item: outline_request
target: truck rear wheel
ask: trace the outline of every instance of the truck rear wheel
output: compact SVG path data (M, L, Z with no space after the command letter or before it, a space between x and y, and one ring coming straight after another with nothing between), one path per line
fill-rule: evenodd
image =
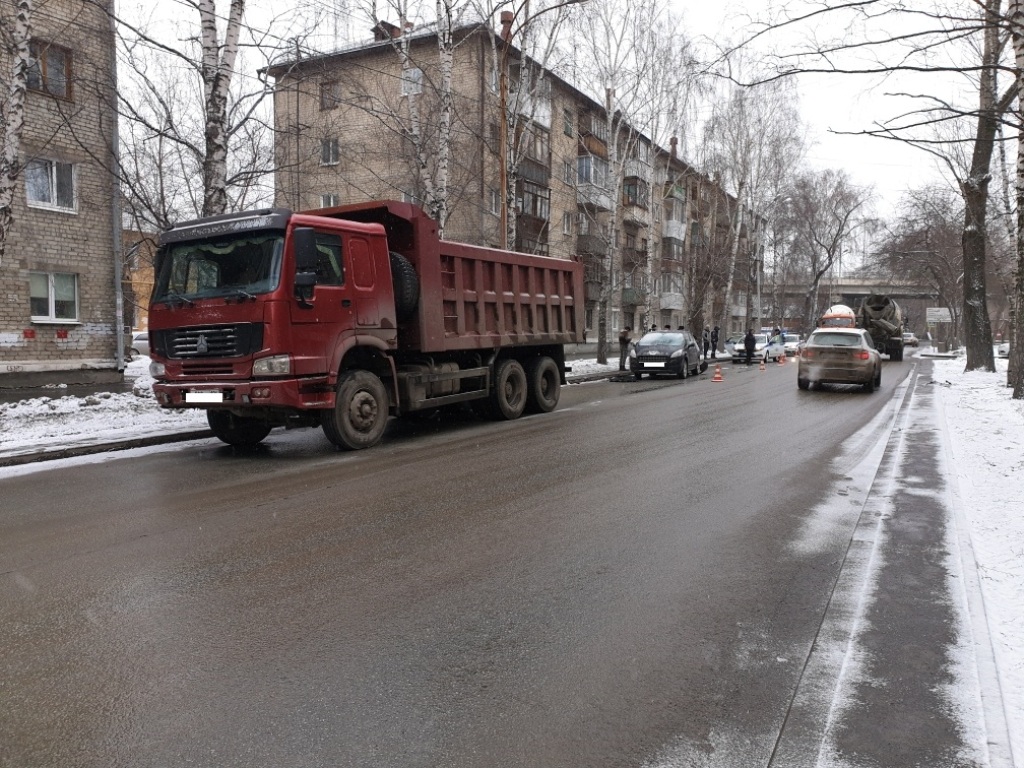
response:
M541 357L529 361L526 371L528 386L527 410L534 413L545 413L553 411L557 406L560 396L561 375L557 365L554 360L549 357Z
M271 431L271 426L264 422L254 419L238 417L228 411L220 410L207 410L208 423L215 436L223 442L230 445L240 447L252 447L261 442Z
M381 441L388 418L388 395L385 386L377 376L367 371L348 371L340 377L336 392L336 401L334 409L324 412L322 419L322 428L327 439L337 447L347 450L357 450L371 447Z
M515 359L505 359L498 363L492 390L489 399L492 418L500 420L513 420L522 415L526 405L528 389L526 374L522 365Z

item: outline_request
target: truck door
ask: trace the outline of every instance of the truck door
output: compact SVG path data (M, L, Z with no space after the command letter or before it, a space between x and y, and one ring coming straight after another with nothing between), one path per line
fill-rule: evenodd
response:
M324 372L339 338L343 337L345 331L355 326L355 315L353 293L345 267L342 236L337 233L316 231L317 256L316 281L311 299L306 307L295 301L291 302L291 319L296 332L293 339L293 347L298 373L307 374Z

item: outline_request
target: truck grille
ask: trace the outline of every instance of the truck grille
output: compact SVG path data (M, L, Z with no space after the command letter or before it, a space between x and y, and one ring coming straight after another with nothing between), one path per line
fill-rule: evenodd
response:
M200 326L163 330L156 333L156 350L171 359L222 358L247 356L262 348L263 340L263 326L259 323L245 323L233 325L222 325Z

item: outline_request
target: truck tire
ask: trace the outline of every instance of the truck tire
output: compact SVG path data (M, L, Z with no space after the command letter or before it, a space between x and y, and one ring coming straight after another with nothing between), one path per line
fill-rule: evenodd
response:
M393 251L389 253L392 276L396 313L398 320L409 320L415 313L418 305L419 285L418 275L410 262L402 255Z
M496 420L514 420L521 416L526 406L528 390L527 377L522 365L515 359L504 359L497 364L492 390L489 397L491 416Z
M332 410L323 412L322 428L327 439L336 446L344 450L358 450L371 447L381 441L388 420L389 406L387 390L379 378L371 372L359 370L345 372L340 378L336 391L336 403Z
M557 406L560 396L561 376L557 365L554 360L549 357L540 357L529 361L526 370L528 386L527 410L532 413L545 413L553 411Z
M220 410L207 410L207 416L208 424L216 437L226 444L238 447L252 447L260 443L271 431L271 426L259 420L238 417L228 411Z

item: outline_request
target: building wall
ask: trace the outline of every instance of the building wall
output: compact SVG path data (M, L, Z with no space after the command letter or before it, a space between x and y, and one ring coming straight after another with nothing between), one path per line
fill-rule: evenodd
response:
M278 141L276 149L283 170L278 175L276 204L297 209L320 207L322 195L334 195L339 204L378 198L422 197L421 172L400 127L409 128L407 98L402 95L401 60L389 41L380 41L324 57L302 61L271 70L277 81L275 107ZM689 314L684 291L671 294L662 308L657 270L663 233L665 182L651 184L646 207L616 205L598 210L582 206L576 176L578 155L599 147L592 136L582 137L579 120L586 114L603 121L603 107L556 77L547 77L551 85L551 111L548 138L549 201L545 251L551 256L570 259L595 244L594 233L607 244L610 232L619 246L610 248L609 263L617 285L610 298L607 333L613 335L624 325L686 325ZM454 147L449 171L450 213L444 235L447 239L497 247L501 245L500 217L491 199L500 197L499 139L500 101L492 72L493 50L487 36L479 33L456 48L452 81L455 92ZM437 45L432 34L411 41L411 58L425 72L421 98L425 130L431 136L437 117ZM642 286L622 290L622 253L626 230L633 233L632 261L641 263ZM667 174L675 181L693 171L657 147L650 154L671 167ZM326 138L338 140L337 162L322 164L321 145ZM323 109L321 94L330 83L336 83L336 98ZM588 329L596 328L595 299L587 299ZM591 232L581 238L580 214L591 221ZM435 172L436 151L427 151L428 175ZM566 132L566 114L572 123ZM690 238L684 221L684 239Z
M117 295L115 274L112 199L116 189L112 176L91 157L109 158L116 123L110 110L101 103L95 88L104 88L109 102L114 43L109 18L101 8L74 0L52 0L36 8L33 20L33 39L56 43L71 51L71 89L67 100L33 90L26 93L26 116L20 154L22 162L35 159L74 164L75 205L73 211L47 209L28 205L24 173L17 181L14 200L14 223L7 240L5 257L0 269L0 387L17 387L57 381L71 383L120 379L117 360ZM78 316L75 322L32 321L29 297L30 273L39 271L77 274ZM0 0L5 19L14 7L10 0ZM2 72L10 72L10 60L4 59Z

